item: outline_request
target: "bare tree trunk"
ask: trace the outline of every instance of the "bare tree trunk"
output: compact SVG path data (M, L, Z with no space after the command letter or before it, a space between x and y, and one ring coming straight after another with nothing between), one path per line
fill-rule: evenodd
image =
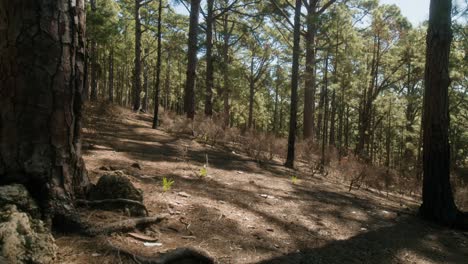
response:
M165 92L164 109L166 111L168 110L171 104L170 96L171 90L171 69L170 56L168 53L166 63L166 68L165 85L164 83L165 88Z
M249 82L249 104L248 123L248 129L252 129L253 109L255 92L254 73L254 54L251 59L250 71Z
M329 53L327 52L324 71L325 71L324 76L323 97L323 101L324 103L322 107L323 115L323 124L322 128L323 130L322 134L321 159L321 168L323 171L326 161L326 152L325 152L327 144L328 120L328 110L329 106L328 101L328 71Z
M303 128L303 135L304 139L312 139L314 128L315 106L316 79L315 72L315 60L316 54L315 37L317 28L316 27L316 16L317 18L316 9L317 1L313 0L309 1L307 19L306 47L306 71L305 78L304 101Z
M108 57L109 63L109 74L108 78L109 78L108 82L109 88L109 102L113 103L114 93L114 60L114 50L112 46L111 49L109 53L109 59Z
M205 115L209 117L213 116L212 115L213 109L212 101L213 89L214 71L212 54L213 40L213 21L214 23L213 10L214 0L207 0L207 5L208 11L207 9L206 28L207 26L206 33L206 58L207 62L206 67L206 80L205 103Z
M162 13L162 0L159 0L158 13L158 31L157 52L156 75L155 91L154 104L154 112L152 128L155 129L159 126L159 115L158 117L159 109L159 105L160 83L161 69L162 57L161 59L162 53L162 46L161 41L162 35L161 35ZM169 67L169 65L166 66Z
M149 68L148 57L149 49L148 47L144 49L144 57L145 55L143 62L143 80L144 96L142 102L142 106L141 108L144 113L148 112L148 101L149 95L148 97L149 87L148 78L149 78L148 74Z
M277 72L275 87L275 102L274 107L273 126L273 132L274 134L278 134L278 112L279 88L281 84L280 76L279 71L280 71L280 67L278 64L277 68L276 72Z
M423 126L423 174L423 202L420 208L420 215L424 218L444 225L453 226L460 224L461 214L454 203L450 180L450 149L448 136L449 122L449 107L448 88L450 84L449 71L448 72L450 48L452 38L451 21L451 0L431 0L429 23L427 38L424 105Z
M0 184L19 183L25 185L39 204L46 219L49 223L74 210L73 201L76 197L83 197L87 191L89 183L84 163L81 157L81 142L80 144L82 94L84 82L84 48L85 24L84 1L54 1L50 0L36 1L19 0L15 1L1 0L0 5L0 14L5 14L5 19L0 19L0 28L9 30L0 30L0 72L7 75L0 79L0 85L2 92L0 99L0 146ZM60 225L59 221L52 224ZM59 31L57 25L61 25Z
M333 90L331 102L331 106L330 123L329 145L333 146L337 145L335 143L335 128L336 110L336 105L335 90Z
M184 110L187 115L187 118L194 119L195 113L195 85L196 77L197 57L198 43L197 39L198 35L198 23L200 4L200 0L191 0L190 20L189 31L188 48L188 53L187 76L184 97Z
M90 55L91 63L91 83L90 100L92 101L96 101L97 99L97 66L98 68L97 59L98 56L97 51L97 44L95 40L91 39L90 43L91 49ZM96 10L96 0L90 0L91 10L94 13Z
M135 56L134 61L133 84L132 96L133 102L133 110L137 112L140 108L140 104L141 82L141 41L142 33L140 16L141 0L135 0L134 12L135 28Z
M230 37L228 25L228 21L229 17L227 13L223 17L223 29L224 33L223 40L223 48L222 52L223 60L223 96L224 118L224 128L229 127L230 109L229 101L230 89L229 84L230 86L229 73L229 43Z
M299 73L299 67L300 45L300 32L301 26L300 21L302 0L296 0L295 7L294 26L293 63L292 68L291 91L290 121L289 130L288 145L287 158L285 164L286 167L293 168L294 166L295 152L295 146L297 123L297 96Z

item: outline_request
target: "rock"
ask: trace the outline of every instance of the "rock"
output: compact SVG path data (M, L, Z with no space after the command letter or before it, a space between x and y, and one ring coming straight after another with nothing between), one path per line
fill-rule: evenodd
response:
M133 163L131 166L131 167L136 168L140 170L142 169L139 163Z
M98 181L96 185L92 187L89 194L89 198L92 200L96 200L113 199L120 198L138 201L142 202L143 198L142 191L133 186L129 179L123 176L113 175L103 175Z
M39 263L44 264L51 263L55 263L57 248L53 237L42 221L33 217L20 209L14 204L5 204L0 207L0 245L2 245L0 253L0 263L22 264L31 263ZM21 204L25 202L20 200L16 201ZM32 199L26 191L28 199ZM19 190L16 186L12 187Z
M185 192L179 192L178 195L182 197L188 198L192 196L190 195Z
M19 184L13 184L11 185L0 186L0 207L10 204L15 204L19 210L28 214L34 218L41 218L40 209L32 198L27 190L23 185Z
M101 166L99 169L99 170L104 171L109 171L110 169L109 168L105 166Z

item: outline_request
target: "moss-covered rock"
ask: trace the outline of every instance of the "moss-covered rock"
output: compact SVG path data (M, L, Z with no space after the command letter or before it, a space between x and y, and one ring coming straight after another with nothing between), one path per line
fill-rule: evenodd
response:
M38 207L25 188L21 185L0 186L0 261L13 264L34 263L54 263L57 250L54 239L49 230L39 218L40 212Z
M20 211L27 213L34 218L40 218L40 209L32 198L27 190L23 185L19 184L14 184L10 185L0 186L0 207L11 204L15 204Z

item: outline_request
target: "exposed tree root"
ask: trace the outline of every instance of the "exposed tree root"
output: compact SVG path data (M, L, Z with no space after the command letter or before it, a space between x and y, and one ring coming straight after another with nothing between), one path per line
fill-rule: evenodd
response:
M77 199L75 203L79 206L89 206L94 208L97 207L108 205L129 205L138 207L144 210L148 217L149 213L145 205L139 201L127 199L119 198L114 199L93 200L87 200Z
M189 264L212 264L216 263L214 259L210 256L205 253L195 249L191 248L178 248L168 252L152 257L148 257L139 255L132 253L127 250L118 247L114 245L108 241L108 245L111 250L119 253L128 257L132 259L137 263L144 264Z
M116 232L123 232L130 231L138 227L141 227L147 225L156 224L168 218L164 215L159 216L135 218L119 221L106 225L102 227L89 227L82 230L82 233L89 236L106 235Z

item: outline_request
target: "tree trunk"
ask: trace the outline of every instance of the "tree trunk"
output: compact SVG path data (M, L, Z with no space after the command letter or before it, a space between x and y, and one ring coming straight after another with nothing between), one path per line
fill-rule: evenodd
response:
M249 104L248 123L248 129L252 129L253 109L255 92L254 71L254 55L252 55L250 68L249 85Z
M159 119L158 115L159 109L159 105L160 83L161 69L162 57L161 59L162 53L161 37L162 11L162 0L159 0L158 13L158 29L157 36L158 34L157 47L157 53L156 74L155 92L154 103L154 112L152 128L155 129L159 126ZM169 65L166 66L169 67Z
M83 102L87 101L89 98L89 70L90 72L89 62L90 58L89 57L89 48L85 48L85 56L84 75L84 87L82 95L83 99ZM89 47L89 42L86 42L86 46Z
M146 113L148 110L148 99L149 85L148 81L149 75L148 73L149 69L148 60L149 48L145 48L144 50L145 58L144 56L143 67L143 80L144 96L142 100L142 108L141 106L142 111Z
M317 28L316 25L316 17L317 19L316 9L317 1L309 1L307 17L307 22L306 45L306 65L305 78L304 101L303 128L303 135L304 139L312 139L314 128L315 106L315 94L316 90L315 77L315 60L316 54L315 37Z
M114 93L114 60L113 62L114 56L114 50L112 46L109 55L109 74L108 78L109 78L108 82L109 88L109 102L113 103Z
M141 41L142 33L140 16L141 0L135 0L134 14L135 26L135 48L134 69L132 97L133 101L133 110L138 111L141 107L140 103L141 83Z
M276 136L278 133L278 112L279 88L281 84L280 76L279 71L280 73L280 66L278 65L276 70L277 74L276 79L277 77L275 84L275 102L274 107L273 126L273 132Z
M91 63L91 83L90 100L92 101L96 101L97 99L97 65L98 67L97 60L98 55L97 52L97 44L95 40L91 39L90 43L91 49L90 55ZM95 13L96 9L96 0L90 0L91 12Z
M0 153L0 184L20 183L27 187L42 209L43 215L48 222L59 225L60 216L73 210L73 200L77 197L83 197L87 191L89 183L85 167L81 155L81 145L80 140L82 95L84 80L85 51L84 46L85 23L84 0L68 1L54 1L50 0L34 1L19 0L15 1L1 0L0 5L0 14L5 14L5 19L0 19L0 28L9 30L0 30L0 72L7 75L0 77L0 85L2 92L0 99Z
M223 30L224 34L223 37L223 48L222 52L223 60L223 97L224 119L223 126L225 128L229 127L230 110L229 99L230 90L229 85L230 85L229 72L229 43L230 37L228 25L228 21L229 17L227 12L223 17Z
M207 9L206 28L207 26L206 33L206 80L205 103L205 112L204 110L206 116L211 117L213 112L212 98L213 94L213 89L214 71L212 54L213 40L213 10L214 0L207 0L207 5L208 11Z
M300 32L301 26L300 21L302 0L296 0L295 6L294 27L294 38L292 70L291 89L291 95L290 118L288 144L287 158L285 164L286 167L293 168L294 166L295 150L295 146L297 123L297 96L299 73L299 67L300 45Z
M200 4L200 0L191 0L190 21L189 30L188 49L188 53L187 76L184 97L184 110L188 118L193 120L195 115L195 84L196 78L197 56L198 44L197 40L198 34L198 23Z
M328 70L329 54L327 51L326 61L325 59L324 78L323 97L323 101L324 103L322 107L323 115L322 136L321 157L321 168L323 171L326 161L326 152L325 152L327 144L328 122L328 111L329 107L328 98Z
M170 56L168 53L166 63L165 85L164 83L165 89L164 111L168 111L169 108L171 104L170 96L171 90L171 69Z
M445 225L454 226L461 215L454 202L450 181L450 149L448 137L449 121L448 88L450 84L448 67L451 42L452 38L451 21L451 0L431 0L430 9L429 25L427 35L424 106L423 125L423 200L420 210L420 215L424 218Z
M336 111L336 105L335 90L333 90L331 102L330 124L330 128L329 145L331 146L335 146L335 129Z

